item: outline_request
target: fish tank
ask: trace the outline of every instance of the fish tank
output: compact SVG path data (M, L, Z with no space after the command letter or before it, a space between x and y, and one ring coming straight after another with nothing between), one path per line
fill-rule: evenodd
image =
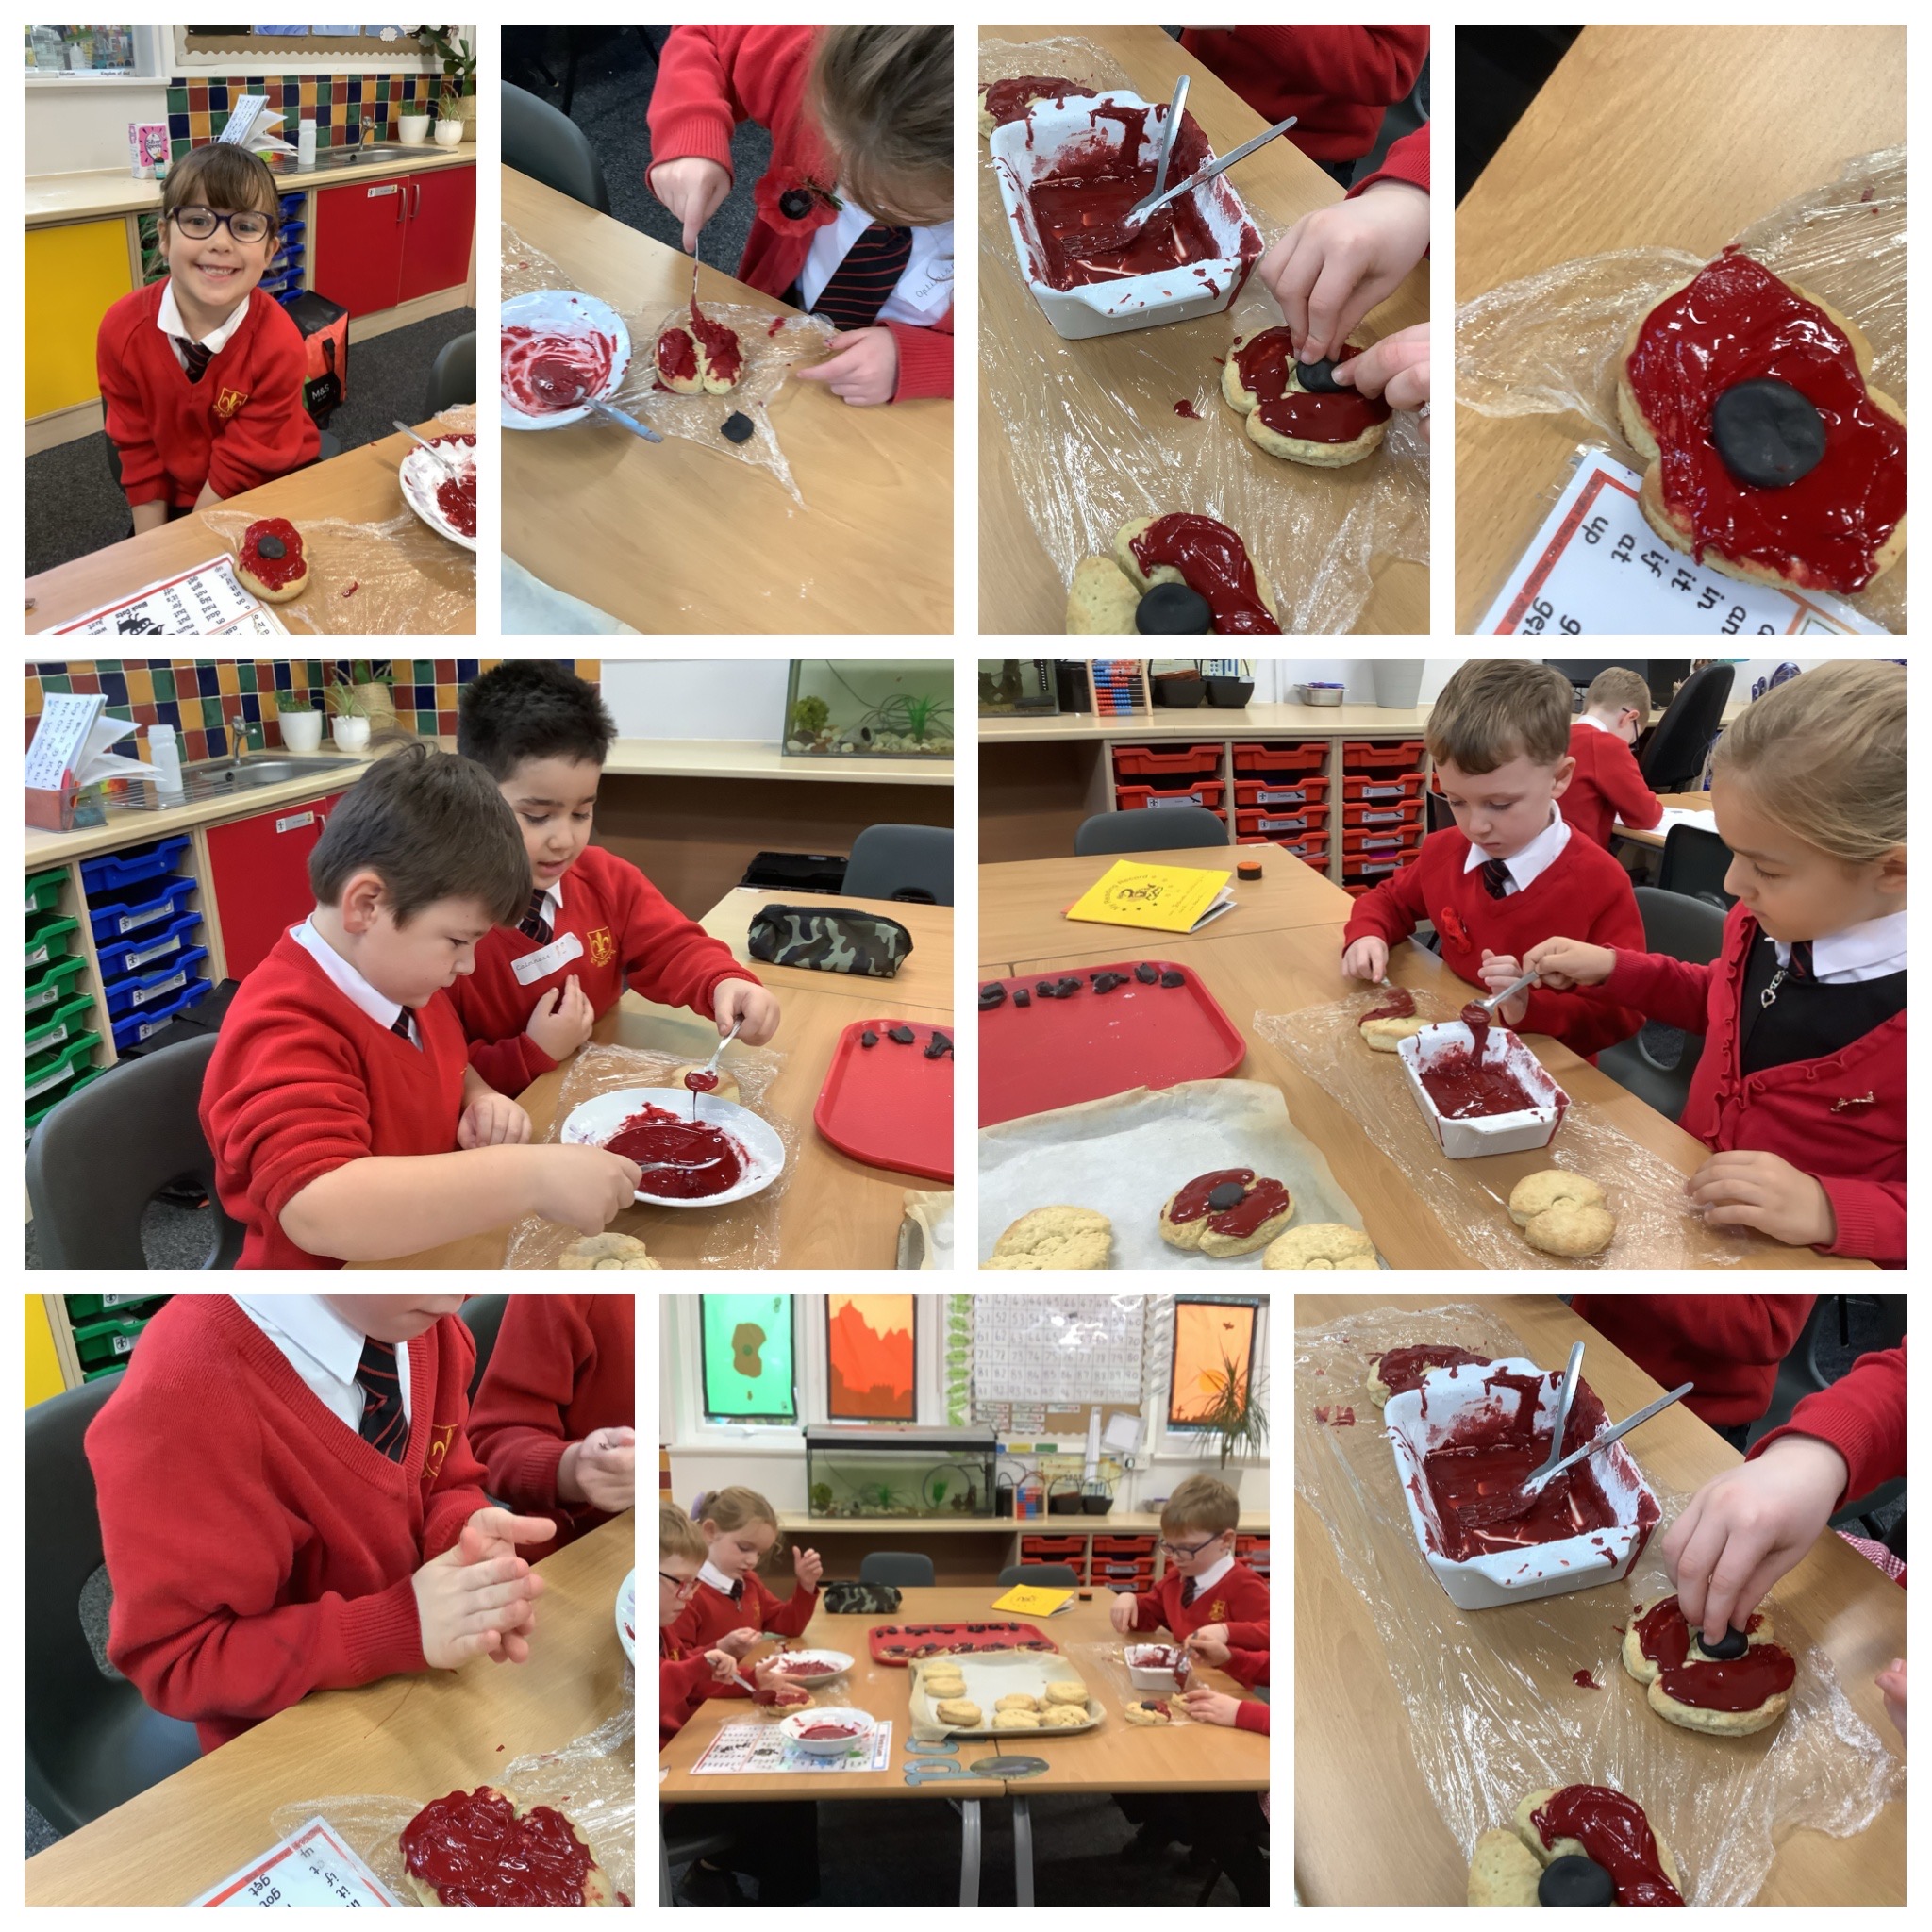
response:
M977 661L977 706L981 716L1020 715L1057 715L1060 709L1053 660L981 659Z
M809 1515L816 1520L920 1520L992 1519L994 1512L995 1432L989 1426L951 1428L911 1426L863 1428L808 1427L805 1432Z
M950 759L954 757L953 667L950 658L791 661L782 740L783 755L804 758Z

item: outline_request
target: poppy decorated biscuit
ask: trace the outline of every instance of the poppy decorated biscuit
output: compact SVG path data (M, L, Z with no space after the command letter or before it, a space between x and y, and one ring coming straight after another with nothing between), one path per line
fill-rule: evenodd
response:
M1243 416L1247 437L1271 455L1314 467L1338 468L1362 460L1383 442L1391 409L1383 398L1367 396L1334 379L1333 372L1357 356L1363 345L1351 342L1336 360L1303 363L1295 358L1288 328L1279 325L1237 338L1221 369L1223 400Z

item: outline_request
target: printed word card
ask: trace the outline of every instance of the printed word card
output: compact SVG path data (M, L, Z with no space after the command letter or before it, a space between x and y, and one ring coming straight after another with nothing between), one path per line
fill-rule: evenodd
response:
M221 558L148 586L127 597L55 627L54 634L96 637L137 636L212 637L281 636L290 634L274 612L244 591L232 573L230 558Z
M321 1817L314 1819L248 1865L189 1903L197 1907L399 1907L401 1904Z
M1565 490L1476 630L1481 634L1557 637L1595 634L1756 636L1883 634L1883 628L1830 595L1740 581L1700 565L1656 535L1638 508L1640 475L1600 451L1586 451Z
M866 1741L855 1744L837 1757L809 1754L787 1738L778 1724L735 1722L722 1724L691 1771L692 1775L803 1773L822 1774L883 1771L891 1769L893 1725L880 1723Z

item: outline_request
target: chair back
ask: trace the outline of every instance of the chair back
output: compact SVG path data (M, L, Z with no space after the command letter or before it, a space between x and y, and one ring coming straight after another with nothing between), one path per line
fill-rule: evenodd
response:
M525 90L505 81L500 88L500 122L503 163L607 215L611 211L608 192L599 159L585 135L567 116Z
M1199 805L1142 808L1101 813L1086 819L1075 833L1074 856L1086 857L1138 851L1163 851L1228 846L1228 826L1216 813Z

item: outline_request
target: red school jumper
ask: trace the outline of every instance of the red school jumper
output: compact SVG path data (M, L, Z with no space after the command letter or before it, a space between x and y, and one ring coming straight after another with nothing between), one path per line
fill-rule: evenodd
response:
M1374 183L1391 180L1407 183L1427 193L1430 189L1430 126L1425 123L1421 128L1391 142L1379 168L1352 186L1344 199L1354 199Z
M1150 1632L1164 1627L1180 1640L1208 1624L1267 1623L1270 1606L1268 1586L1258 1574L1238 1561L1210 1589L1196 1595L1192 1603L1183 1608L1180 1600L1183 1586L1188 1580L1170 1569L1152 1592L1135 1594L1135 1630Z
M558 1526L555 1540L531 1548L533 1557L545 1557L612 1517L586 1504L563 1504L557 1496L557 1472L565 1448L601 1427L634 1426L635 1298L629 1293L510 1295L506 1303L495 1346L469 1417L472 1450L488 1471L490 1491L520 1513L546 1515Z
M1480 977L1483 949L1520 959L1532 945L1559 934L1594 944L1641 951L1642 924L1628 876L1606 850L1573 835L1557 858L1524 890L1493 900L1482 883L1481 869L1463 871L1471 846L1466 835L1452 825L1428 836L1412 860L1357 902L1343 932L1343 950L1362 937L1380 937L1391 947L1410 936L1424 920L1433 923L1441 938L1442 962L1466 982L1485 992ZM1539 986L1529 990L1526 1017L1514 1031L1551 1035L1586 1058L1639 1031L1644 1014L1621 988L1608 999L1599 988L1555 993Z
M1744 1459L1753 1460L1782 1435L1808 1435L1829 1442L1846 1458L1849 1474L1846 1488L1834 1506L1835 1510L1890 1478L1907 1474L1907 1348L1903 1341L1898 1348L1862 1355L1840 1380L1801 1400L1789 1423L1754 1443Z
M587 846L561 880L563 903L552 943L574 933L582 952L525 985L517 979L513 963L540 950L536 942L514 927L493 927L476 943L474 973L458 979L449 995L468 1037L470 1061L495 1091L513 1096L558 1064L523 1030L541 1000L575 974L598 1018L616 1006L627 984L659 1005L691 1008L711 1020L716 989L733 977L760 985L754 971L734 958L728 947L680 913L635 866L601 847Z
M458 1543L465 1522L489 1503L464 1435L465 1393L475 1362L475 1342L459 1321L447 1316L409 1343L410 1434L400 1463L391 1462L324 1407L272 1341L225 1294L174 1296L147 1324L122 1382L85 1432L110 1583L109 1657L158 1712L195 1724L206 1753L318 1690L360 1686L398 1673L425 1671L413 1573Z
M707 1687L713 1682L706 1653L701 1649L688 1656L667 1628L660 1628L660 1753L705 1700Z
M819 27L805 25L687 25L673 28L663 50L648 112L653 164L693 156L713 160L732 175L731 135L747 119L772 134L772 162L754 189L754 218L737 278L774 296L784 296L804 270L816 229L836 221L837 163L804 105ZM930 327L887 322L899 356L895 401L953 395L953 311ZM793 191L804 191L810 204L803 214L789 215L780 204Z
M1572 1312L1622 1350L1666 1389L1692 1379L1698 1385L1684 1404L1711 1426L1733 1426L1757 1421L1770 1407L1779 1365L1795 1342L1816 1301L1815 1295L1693 1294L1612 1295L1592 1293L1574 1296Z
M1651 830L1661 823L1664 806L1644 781L1633 751L1621 738L1580 722L1572 727L1569 752L1577 764L1569 786L1557 802L1565 820L1591 842L1608 849L1614 824L1619 820L1635 829Z
M119 454L122 486L131 508L153 500L192 508L205 485L227 499L314 462L320 454L320 433L305 406L306 351L299 328L276 301L258 288L249 292L247 319L192 384L157 323L166 280L135 291L113 303L100 325L96 345L97 377L105 407L105 429Z
M264 960L244 979L225 1019L203 1086L198 1117L216 1161L217 1190L224 1208L246 1227L241 1268L338 1268L341 1261L301 1250L281 1229L278 1218L293 1196L325 1174L361 1158L453 1153L462 1108L466 1046L456 1013L440 996L414 1012L421 1048L382 1026L352 1004L286 931Z
M801 1634L816 1610L819 1591L797 1587L789 1601L777 1599L753 1572L743 1576L741 1601L736 1603L707 1581L700 1581L686 1607L669 1630L673 1639L683 1650L701 1652L716 1646L718 1639L739 1628L751 1627L779 1636L795 1637ZM707 1696L743 1698L749 1694L737 1683L708 1680Z
M1760 932L1756 921L1740 902L1727 915L1720 957L1700 965L1622 946L1605 991L1650 1018L1706 1037L1679 1124L1715 1152L1746 1149L1774 1153L1821 1182L1837 1218L1838 1239L1825 1252L1867 1258L1883 1266L1903 1267L1906 1257L1906 1014L1901 1011L1835 1055L1742 1074L1740 1065L1740 1011L1746 959Z

